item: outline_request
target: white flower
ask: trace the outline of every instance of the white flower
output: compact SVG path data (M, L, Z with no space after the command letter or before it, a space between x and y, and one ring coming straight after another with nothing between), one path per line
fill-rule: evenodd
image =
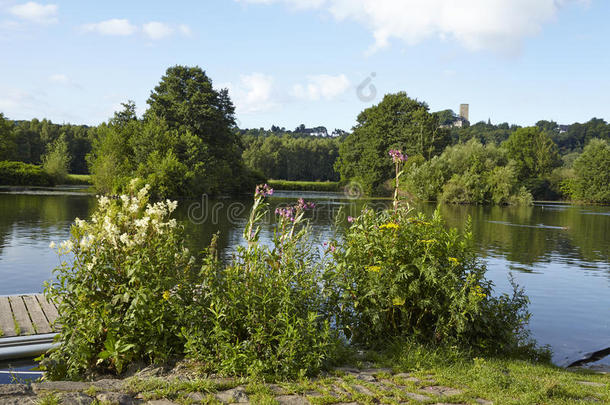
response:
M126 245L129 245L130 243L129 235L126 233L122 233L120 237L120 241Z
M177 224L177 223L176 219L173 219L173 218L169 220L167 224L170 228L175 228Z
M102 196L100 197L99 198L98 203L100 207L101 208L102 208L109 204L110 200L106 196Z
M177 201L172 201L168 199L167 201L166 199L167 209L170 213L174 211L177 207L178 204Z
M51 241L49 245L49 248L54 249L56 246L55 242L53 241Z
M79 244L82 250L87 250L93 243L94 239L92 235L88 235L81 239L81 240Z
M71 240L67 240L62 242L61 242L59 250L60 250L60 253L69 253L71 250L72 252L73 244Z
M140 219L136 219L134 222L136 227L141 228L143 228L147 227L150 220L150 217L146 216Z
M84 227L86 225L86 221L82 220L77 217L76 219L75 217L75 225L78 227Z
M86 264L88 265L86 266L89 271L91 271L93 269L94 265L94 263L88 263L90 264Z
M129 203L130 199L128 195L121 195L120 198L125 206L126 205Z

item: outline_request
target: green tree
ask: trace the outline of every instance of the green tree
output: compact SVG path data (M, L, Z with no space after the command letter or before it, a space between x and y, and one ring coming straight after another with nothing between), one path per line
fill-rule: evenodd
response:
M340 147L336 168L340 173L342 181L354 180L360 182L365 192L370 193L376 193L383 192L383 183L391 177L393 168L391 162L387 158L388 150L392 148L400 149L410 155L421 155L428 159L441 153L444 148L450 143L450 136L448 130L439 127L439 117L428 112L428 107L425 103L409 98L405 92L401 92L394 94L387 94L380 103L361 112L357 119L357 125L353 128L353 133L347 136Z
M15 142L15 135L13 129L13 127L9 121L5 119L3 114L0 112L0 160L16 160L15 157L17 150L17 146Z
M48 151L42 158L42 162L44 171L54 178L56 182L64 181L67 177L68 172L71 159L69 152L65 134L62 134L58 139L51 144Z
M181 196L194 196L200 194L229 194L252 190L257 181L262 180L245 167L241 156L242 148L234 127L234 108L226 90L215 91L210 80L199 67L174 66L169 68L159 84L153 91L148 101L149 107L141 121L137 119L134 102L123 103L123 111L116 112L110 123L99 126L90 161L94 184L102 192L119 192L125 189L131 178L136 177L151 185L151 193L156 197Z
M596 139L592 139L584 149L582 154L576 159L573 166L575 177L570 183L571 194L574 199L583 201L599 203L606 203L610 202L610 161L610 146L607 140Z
M527 183L539 179L548 174L556 167L560 165L560 159L556 145L551 139L547 132L544 132L536 127L529 127L525 128L521 128L512 133L508 139L502 143L502 147L507 151L508 158L515 161L518 179Z

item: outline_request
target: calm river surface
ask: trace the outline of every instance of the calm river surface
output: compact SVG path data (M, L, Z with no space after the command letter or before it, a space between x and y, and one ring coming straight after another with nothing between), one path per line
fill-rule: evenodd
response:
M508 277L511 272L519 284L524 287L531 301L532 320L530 326L538 343L552 346L555 364L565 365L586 353L610 347L610 207L602 207L538 204L532 207L499 207L441 206L441 212L449 225L462 228L470 215L478 252L488 268L488 277L495 282L497 292L509 291ZM31 193L0 193L0 295L41 292L43 281L52 277L52 270L58 263L57 255L48 247L51 241L57 242L68 238L70 225L76 217L87 218L96 205L95 197L73 193L35 192ZM219 244L228 258L235 246L242 243L241 234L250 205L248 200L204 200L182 201L177 214L186 227L191 247L198 252L208 244L213 233L220 232ZM334 218L341 207L343 215L356 215L364 205L382 207L389 202L381 200L349 200L341 194L322 193L278 192L271 200L272 207L289 203L302 196L317 204L312 221L313 236L320 244L333 235ZM262 233L263 238L270 239L271 225L267 223ZM435 205L424 205L417 208L430 213L435 209ZM610 365L610 356L596 364Z

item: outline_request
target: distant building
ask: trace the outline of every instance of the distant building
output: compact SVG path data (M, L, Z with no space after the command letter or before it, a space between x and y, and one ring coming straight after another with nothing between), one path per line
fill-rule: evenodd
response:
M570 125L560 125L558 126L559 130L559 133L562 134L568 132L569 130Z
M469 104L461 104L460 107L460 117L467 121L469 121Z
M451 110L446 110L442 113L450 112L452 114L452 118L448 118L443 120L443 124L440 125L441 128L455 128L453 127L461 128L469 125L469 104L460 104L460 112L458 116Z

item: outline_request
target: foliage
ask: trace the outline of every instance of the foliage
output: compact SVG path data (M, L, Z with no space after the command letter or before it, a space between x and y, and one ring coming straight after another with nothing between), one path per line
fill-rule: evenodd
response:
M483 144L493 144L497 145L509 138L512 133L520 127L506 123L494 125L489 122L482 121L466 127L458 128L452 128L452 138L454 143L465 143L472 139L476 139Z
M16 152L16 146L15 137L12 126L9 121L5 119L3 114L0 112L0 161L7 160L13 160Z
M560 160L556 145L551 139L548 134L535 127L529 127L527 128L521 128L514 132L506 141L502 143L502 148L506 150L508 158L514 161L516 173L519 181L523 181L528 188L533 193L535 197L541 193L537 190L536 181L543 179L544 176L549 174L554 168L560 165Z
M201 69L176 66L169 69L151 95L149 101L150 107L142 121L137 119L133 102L123 104L125 110L117 112L108 124L102 124L98 129L90 160L93 182L97 190L104 193L117 193L124 190L132 177L142 178L143 183L150 184L152 195L160 197L174 196L191 197L202 194L232 194L251 188L262 176L246 168L242 161L240 145L233 131L234 121L232 104L225 90L215 91L209 79Z
M315 261L313 248L307 243L303 215L308 205L302 201L294 207L281 208L277 210L278 221L275 228L272 247L263 246L258 240L260 230L257 223L265 216L267 208L263 198L273 191L261 188L257 192L250 219L243 233L248 245L239 247L231 263L223 267L216 257L214 245L202 269L200 293L196 298L197 302L190 311L193 317L193 328L186 330L188 355L205 362L211 370L229 374L286 377L304 376L314 374L332 358L336 342L328 321L320 315L324 300L320 290L319 269Z
M439 213L428 219L423 214L413 215L406 207L394 210L378 213L366 209L347 231L342 246L338 246L332 254L333 260L327 270L327 277L340 283L335 287L337 322L354 343L370 347L379 347L395 339L413 338L421 342L437 344L458 344L487 352L505 353L514 350L526 341L527 335L524 328L529 316L526 309L528 300L516 286L513 296L492 297L492 283L485 278L485 268L475 256L470 231L461 235L454 229L447 229Z
M192 302L191 292L193 259L184 245L181 229L169 216L176 207L175 201L148 203L148 189L144 187L136 193L134 188L117 200L100 197L97 210L89 221L77 219L72 227L70 239L61 243L56 249L63 259L54 272L58 280L46 284L45 291L47 297L58 305L59 316L58 321L62 326L58 337L59 347L50 353L43 363L51 378L76 379L93 370L121 372L125 365L134 360L162 361L182 352L183 341L178 337L186 306Z
M64 182L68 175L69 165L71 160L65 135L61 135L58 139L51 143L47 152L42 158L42 165L45 172L55 179L56 183Z
M21 162L5 161L0 161L0 185L23 186L23 185L34 186L54 186L54 179L41 168L41 167L34 165Z
M610 202L610 169L610 146L609 142L599 139L592 139L584 149L582 154L573 163L574 177L567 183L572 196L575 200L599 203L606 203Z
M334 169L334 164L337 159L340 141L335 138L327 138L298 136L285 134L272 134L264 137L260 136L246 135L243 139L245 148L243 154L245 164L250 168L260 172L266 177L281 180L304 181L339 181L338 173Z
M441 153L445 146L451 142L448 130L439 127L439 117L430 113L426 104L410 98L403 91L395 94L387 94L380 103L363 111L358 116L357 123L352 132L341 143L336 168L340 173L342 182L354 181L359 182L366 193L383 193L385 182L392 177L392 164L385 159L385 155L390 148L400 148L409 155L421 155L428 159Z
M483 145L474 138L466 143L447 147L442 154L427 161L421 160L410 165L404 172L404 188L416 197L423 200L437 200L450 203L486 204L529 204L532 200L531 195L519 185L514 162L509 161L504 150L492 144Z

